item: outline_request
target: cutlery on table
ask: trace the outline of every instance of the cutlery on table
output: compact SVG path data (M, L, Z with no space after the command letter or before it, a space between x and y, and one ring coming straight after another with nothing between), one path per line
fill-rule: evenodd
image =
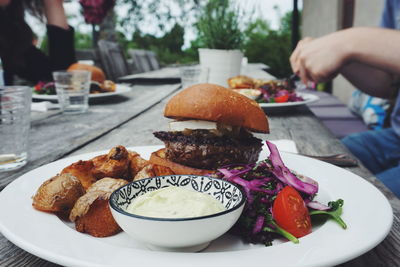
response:
M358 164L357 160L353 158L346 154L338 154L326 156L316 156L301 154L301 155L320 160L337 166L344 167L354 167L358 166Z

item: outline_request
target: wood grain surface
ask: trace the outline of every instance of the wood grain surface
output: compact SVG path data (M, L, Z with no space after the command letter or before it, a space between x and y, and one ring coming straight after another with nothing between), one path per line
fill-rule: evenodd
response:
M134 86L131 93L126 97L113 99L90 106L90 112L80 116L67 116L51 113L48 117L41 116L32 123L30 142L30 161L26 167L16 172L0 174L0 189L25 172L63 157L107 149L119 144L127 147L163 144L151 134L157 130L166 130L168 119L163 117L163 109L167 100L179 89L179 84L174 85L156 85ZM257 135L263 139L275 140L280 139L289 139L294 140L300 153L312 155L326 155L349 152L316 118L307 107L302 107L294 108L287 112L266 111L269 117L271 133L267 135ZM346 168L352 172L366 179L380 189L389 200L392 206L394 214L393 226L387 238L375 248L363 255L341 266L400 266L400 201L363 166ZM0 234L0 266L58 266L28 253L9 242L4 236Z

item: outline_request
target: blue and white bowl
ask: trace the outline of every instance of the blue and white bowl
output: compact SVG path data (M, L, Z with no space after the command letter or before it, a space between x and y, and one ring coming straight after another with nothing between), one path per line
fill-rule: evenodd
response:
M110 198L110 206L112 214L116 221L125 232L135 239L144 243L152 249L172 251L198 251L204 249L213 240L227 232L236 222L240 216L245 204L245 195L236 185L224 180L204 176L184 175L169 175L144 179L132 182L120 188L113 193ZM191 190L209 194L222 203L226 210L221 212L205 216L188 218L157 218L141 216L127 212L127 208L135 199L135 198L148 192L169 186L176 186Z

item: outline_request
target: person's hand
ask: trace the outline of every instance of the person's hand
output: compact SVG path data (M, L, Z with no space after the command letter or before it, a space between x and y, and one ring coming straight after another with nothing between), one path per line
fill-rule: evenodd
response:
M64 29L68 29L69 28L65 12L63 5L63 0L43 0L45 15L47 19L47 23L51 25L54 25L60 27Z
M345 49L347 36L343 30L317 39L307 38L300 41L291 56L290 61L293 72L298 75L306 85L309 81L316 82L322 82L327 81L335 77L338 73L340 69L346 62L348 56Z
M312 80L308 75L304 68L301 64L300 60L300 56L303 50L304 50L304 46L315 38L307 37L299 41L295 49L290 57L290 62L293 73L300 77L304 84L307 84L309 80Z

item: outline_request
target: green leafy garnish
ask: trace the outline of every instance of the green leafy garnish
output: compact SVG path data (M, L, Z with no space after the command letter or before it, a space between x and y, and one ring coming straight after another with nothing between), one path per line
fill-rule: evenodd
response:
M346 223L341 219L342 209L344 202L342 199L338 199L337 201L332 201L328 203L328 205L330 208L330 209L325 211L319 210L313 210L309 212L310 216L317 215L323 215L327 216L335 221L344 229L348 228L347 227Z
M284 237L294 243L297 244L299 243L299 240L294 236L282 228L278 226L276 222L273 220L272 216L268 214L268 215L265 216L266 223L262 230L266 232L273 232L283 236Z

